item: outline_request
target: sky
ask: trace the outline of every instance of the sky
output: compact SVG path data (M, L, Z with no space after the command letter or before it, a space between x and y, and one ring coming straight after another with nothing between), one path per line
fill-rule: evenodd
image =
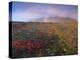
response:
M41 18L52 17L57 17L55 16L60 17L67 17L72 18L77 20L78 18L78 7L74 5L68 5L54 4L48 4L40 3L36 3L22 2L12 2L12 12L11 10L8 12L12 13L12 21L26 21L27 22L32 21L36 19L37 20ZM11 8L10 7L10 9L11 9Z

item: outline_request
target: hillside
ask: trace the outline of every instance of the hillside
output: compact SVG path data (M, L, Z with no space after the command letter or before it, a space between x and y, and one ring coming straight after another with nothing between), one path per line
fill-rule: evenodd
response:
M36 41L41 40L46 42L48 44L44 47L46 47L44 50L46 51L45 55L44 54L44 53L41 55L38 56L47 56L48 54L48 56L59 55L66 55L77 54L77 46L78 42L77 44L78 38L77 34L78 36L78 29L77 22L70 22L72 21L71 19L69 23L67 22L68 23L64 22L66 23L60 23L46 22L12 22L12 40L15 41L15 40L18 41L16 40L25 41L31 40ZM39 54L39 52L38 52L35 54ZM34 55L32 56L37 56L35 55Z

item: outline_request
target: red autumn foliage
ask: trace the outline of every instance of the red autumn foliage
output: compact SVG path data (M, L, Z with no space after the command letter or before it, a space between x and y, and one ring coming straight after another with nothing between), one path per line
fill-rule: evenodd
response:
M26 41L20 40L13 40L12 43L12 48L19 49L23 49L24 48L28 50L28 52L30 52L34 49L40 49L44 48L45 44L46 45L45 41L41 40L24 40Z

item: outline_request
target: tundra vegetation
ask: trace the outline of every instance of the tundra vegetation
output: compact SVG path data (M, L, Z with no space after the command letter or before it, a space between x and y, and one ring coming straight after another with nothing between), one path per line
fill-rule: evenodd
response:
M21 23L17 22L12 22L12 58L19 58L23 57L21 58L28 57L34 57L49 56L68 55L73 55L78 53L78 45L77 47L78 41L78 35L77 37L78 33L77 34L78 30L77 22L62 23L58 23L48 22L47 23L43 22L26 22L28 23L24 22L19 22Z

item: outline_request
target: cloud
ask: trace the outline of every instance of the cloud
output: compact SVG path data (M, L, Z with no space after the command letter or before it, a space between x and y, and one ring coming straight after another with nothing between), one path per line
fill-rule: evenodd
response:
M73 11L75 10L71 11L69 6L69 8L66 7L65 9L65 6L62 6L62 7L58 5L59 6L51 5L34 5L28 8L26 6L25 9L20 8L15 11L14 10L13 8L12 15L12 20L15 21L13 20L18 21L28 21L40 18L50 17L50 16L54 17L57 16L62 17L66 17L77 18L77 12ZM21 10L20 11L20 9L21 9Z

